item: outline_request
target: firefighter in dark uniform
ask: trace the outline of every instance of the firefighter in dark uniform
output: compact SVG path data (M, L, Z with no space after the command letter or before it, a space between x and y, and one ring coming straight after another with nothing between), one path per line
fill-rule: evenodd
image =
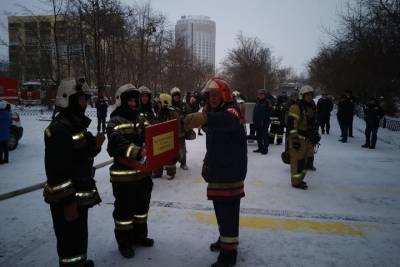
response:
M163 93L159 96L161 104L161 107L158 114L157 113L157 118L158 122L162 122L178 118L178 114L174 108L172 106L172 99L170 95L165 93ZM168 180L173 180L176 174L176 165L175 163L173 164L164 166L167 174L169 176ZM158 178L162 177L163 172L164 168L160 168L160 169L154 171L153 174L153 178Z
M379 124L381 120L384 116L384 112L383 110L378 104L377 100L374 98L370 98L369 101L368 105L364 108L364 110L366 125L365 133L366 139L365 144L361 147L366 148L375 149L377 140L377 133L379 128Z
M290 154L291 176L291 182L293 187L303 189L309 188L304 180L306 173L306 169L310 169L313 165L314 146L319 142L319 137L316 126L315 119L315 113L313 107L315 105L313 102L313 87L306 85L301 88L299 92L299 101L289 107L287 122L289 156Z
M139 111L140 116L144 116L149 123L152 124L156 123L156 114L153 108L152 101L152 95L151 91L148 87L144 86L140 86L142 87L139 87L140 96L140 100Z
M246 136L240 121L240 112L232 101L229 86L224 80L217 78L213 78L207 82L205 90L205 96L207 100L207 104L204 112L188 114L185 120L185 129L191 129L203 126L206 133L206 147L207 151L205 157L202 171L202 175L208 184L207 189L207 198L213 202L219 228L220 235L218 240L209 247L213 251L220 251L218 259L212 266L215 267L221 267L234 266L236 263L239 232L239 222L240 200L244 195L244 180L246 176L247 168L247 151Z
M108 145L107 150L110 156L114 158L114 162L110 169L110 174L113 192L115 198L113 216L115 224L115 235L121 255L127 258L134 257L134 252L133 245L137 244L141 246L149 247L153 246L154 241L148 237L147 221L149 206L153 184L150 173L140 171L138 167L140 162L144 161L146 154L144 145L145 137L145 128L148 124L147 120L138 114L139 92L132 84L125 84L118 89L115 96L116 102L116 108L110 116L110 120L107 126Z
M187 113L186 108L185 110L185 105L181 100L181 92L179 88L175 87L173 88L172 88L170 92L172 99L172 106L175 110L178 115L178 119L179 127L178 126L179 134L179 156L180 168L184 170L188 170L188 167L186 163L186 156L187 152L186 148L185 135L186 134L183 127L183 121Z
M270 144L274 144L275 136L277 137L277 143L278 145L282 144L284 131L284 105L283 107L284 102L279 102L277 101L273 107L272 110L270 119L271 123L269 137L269 142Z
M84 113L90 96L87 85L83 79L77 80L70 79L61 81L56 98L56 105L59 112L45 130L44 138L45 144L45 165L47 180L43 193L46 202L50 204L54 230L57 240L57 249L60 266L70 266L89 267L94 266L93 261L87 260L88 228L88 209L101 202L95 185L93 163L93 158L101 151L101 146L104 141L104 134L98 133L95 138L87 129L91 121Z

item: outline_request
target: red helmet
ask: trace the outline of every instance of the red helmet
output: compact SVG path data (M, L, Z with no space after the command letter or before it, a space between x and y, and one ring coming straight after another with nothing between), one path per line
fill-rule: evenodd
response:
M225 103L231 102L232 98L230 90L228 83L224 80L220 78L215 77L213 78L212 78L207 82L205 87L203 90L204 93L208 93L209 92L212 90L217 90L221 93L224 104Z

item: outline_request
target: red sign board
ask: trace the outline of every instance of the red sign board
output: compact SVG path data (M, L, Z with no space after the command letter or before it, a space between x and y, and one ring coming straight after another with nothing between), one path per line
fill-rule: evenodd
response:
M150 173L154 170L161 168L166 165L174 164L178 158L179 145L178 134L178 123L176 119L152 125L145 129L145 138L146 160L142 163L135 160L122 157L118 159L121 163L134 169L138 169L144 173Z
M146 165L146 169L154 170L160 168L165 165L173 164L177 161L179 148L178 129L178 123L176 119L152 125L146 128L145 137L146 135L145 145L147 156Z

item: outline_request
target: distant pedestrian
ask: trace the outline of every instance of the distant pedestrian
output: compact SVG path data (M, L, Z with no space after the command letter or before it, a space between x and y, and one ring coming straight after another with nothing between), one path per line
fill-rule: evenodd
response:
M253 115L253 122L255 126L256 132L256 136L258 145L258 149L253 151L257 153L266 154L268 153L269 139L268 129L270 122L271 108L270 103L267 99L267 93L265 89L260 89L257 96L258 100L254 108Z
M342 139L338 140L346 144L348 136L350 130L349 129L352 120L353 114L354 105L352 103L347 97L346 95L342 95L339 101L338 106L337 118L341 129L341 138Z
M0 101L0 164L7 163L9 162L9 147L8 147L10 132L11 123L12 123L10 111L10 105L8 104L4 101Z
M97 127L97 132L100 132L100 130L104 133L105 133L106 127L106 121L108 104L107 104L102 95L100 95L95 105L96 106L98 122Z
M325 131L329 136L330 130L330 117L333 106L332 100L328 97L326 93L322 93L322 97L318 100L317 105L317 114L318 126L322 128L321 129L322 134L325 134Z
M349 107L347 117L348 115L348 137L354 137L353 134L353 122L355 111L355 106L356 100L351 91L350 90L346 90L345 92L347 101L349 103L347 103Z
M379 128L379 124L380 120L384 117L384 113L383 110L378 104L377 100L374 98L370 98L370 99L367 105L364 110L366 125L365 133L366 139L365 144L361 147L366 148L375 149L377 140L377 133Z

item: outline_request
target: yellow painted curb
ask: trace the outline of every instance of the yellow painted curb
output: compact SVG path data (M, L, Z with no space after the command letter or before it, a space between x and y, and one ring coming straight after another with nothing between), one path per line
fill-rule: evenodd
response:
M345 223L328 221L322 221L299 219L285 219L257 216L241 216L240 221L240 227L256 229L264 229L278 231L309 232L321 234L329 234L347 236L354 236L358 237L365 236L360 226L357 226ZM216 225L217 223L214 213L196 212L194 215L197 221L204 223Z

